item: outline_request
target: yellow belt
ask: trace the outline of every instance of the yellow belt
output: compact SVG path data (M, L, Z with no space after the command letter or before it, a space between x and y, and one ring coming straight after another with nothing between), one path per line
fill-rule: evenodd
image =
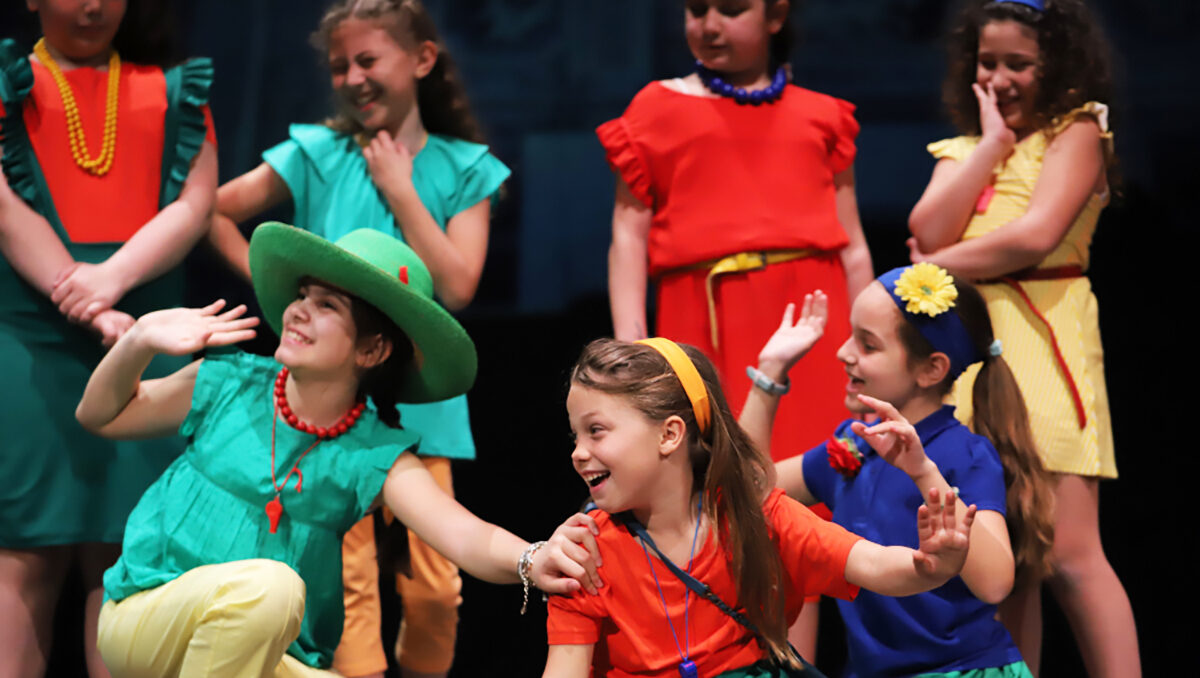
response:
M821 250L807 249L778 250L763 252L741 252L713 261L708 261L672 270L667 274L693 270L708 269L705 283L712 347L718 350L718 325L713 287L715 278L724 274L745 272L763 269L771 265L808 257L819 254Z

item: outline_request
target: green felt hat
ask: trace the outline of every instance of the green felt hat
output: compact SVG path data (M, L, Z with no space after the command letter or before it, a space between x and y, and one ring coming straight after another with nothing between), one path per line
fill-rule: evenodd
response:
M473 342L458 322L434 300L431 274L416 253L399 239L371 229L357 229L332 242L304 230L276 222L268 222L256 228L250 240L249 259L254 289L265 318L274 331L281 334L283 311L296 297L302 278L307 276L335 286L367 302L391 319L415 344L417 368L396 387L399 402L417 403L443 400L466 392L472 385L477 371L477 356Z

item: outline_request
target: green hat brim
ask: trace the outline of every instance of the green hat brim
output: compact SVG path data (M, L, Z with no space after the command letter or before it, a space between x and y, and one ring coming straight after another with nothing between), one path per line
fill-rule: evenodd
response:
M412 341L417 351L419 365L397 388L398 402L417 403L439 401L465 393L473 384L477 369L477 356L473 342L459 323L435 301L418 293L389 273L329 241L301 229L276 222L268 222L255 229L250 242L249 261L254 290L266 321L277 334L282 334L282 317L285 309L295 299L302 278L310 277L342 289L372 305L394 322Z

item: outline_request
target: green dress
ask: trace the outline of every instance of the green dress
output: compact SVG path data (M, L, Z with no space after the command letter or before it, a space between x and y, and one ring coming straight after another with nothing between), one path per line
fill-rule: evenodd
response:
M293 124L289 130L289 139L263 153L263 158L289 187L295 207L294 225L333 241L358 228L371 228L404 240L387 203L371 180L363 154L352 138L321 125ZM444 231L450 218L485 199L495 199L501 185L511 172L489 152L487 146L431 133L425 146L413 159L413 184L425 207ZM466 395L444 401L425 404L398 404L403 425L421 435L423 455L473 460L475 448L470 429Z
M311 667L329 668L343 629L342 536L363 516L380 493L390 468L402 453L414 447L418 437L409 431L383 425L372 402L347 434L320 443L299 463L303 490L297 493L295 474L279 496L284 510L276 533L270 534L265 505L276 495L271 473L271 452L274 380L281 366L270 358L235 351L211 353L200 366L194 388L191 409L179 431L190 440L186 450L149 489L129 516L121 559L104 575L105 597L116 601L163 584L196 567L256 558L272 559L288 564L306 583L305 613L299 637L287 652ZM280 421L275 426L275 477L282 480L315 438Z
M0 372L5 375L7 395L0 411L0 427L6 438L0 454L0 547L17 549L84 542L120 543L127 515L142 492L182 450L182 439L118 442L101 439L82 430L73 414L90 374L104 353L97 337L66 320L46 297L28 284L0 256ZM35 79L28 59L10 40L0 42L0 102L4 103L0 127L5 179L16 194L48 220L75 260L94 263L107 259L123 242L74 243L59 219L43 167L61 167L71 159L46 160L37 158L24 115L28 107L46 119L30 95ZM205 112L213 70L208 59L197 59L163 72L166 86L161 173L149 181L159 180L159 209L176 199L206 135ZM182 271L177 268L127 294L116 307L134 317L153 310L180 305L183 298ZM147 376L161 376L182 366L185 360L162 357L151 365ZM127 123L118 133L132 134Z

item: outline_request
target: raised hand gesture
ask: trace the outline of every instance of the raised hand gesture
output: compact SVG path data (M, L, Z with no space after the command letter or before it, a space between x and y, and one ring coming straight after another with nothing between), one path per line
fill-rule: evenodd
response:
M890 403L858 393L859 401L871 408L879 418L877 423L869 425L859 422L851 423L851 430L868 442L873 449L890 464L903 471L911 477L916 478L928 471L929 461L919 437L912 424Z
M975 83L972 88L977 98L979 107L981 136L983 140L991 140L1000 144L1005 148L1010 148L1016 143L1016 134L1007 126L1001 113L1000 113L996 94L993 86L989 83L986 90L980 85Z
M790 302L785 309L780 326L763 347L758 357L759 369L777 381L781 381L793 365L810 350L823 334L828 315L828 301L826 296L820 289L810 294L806 294L799 319L794 322L795 304Z
M961 572L967 558L970 533L976 512L976 505L970 505L960 519L957 513L957 498L953 490L945 494L945 500L941 502L941 493L935 487L929 491L927 501L918 510L919 549L913 552L913 564L923 577L943 582Z
M255 336L254 328L261 321L256 317L241 318L248 309L243 304L221 313L226 301L218 300L202 308L173 308L152 312L139 318L133 329L142 345L156 353L172 355L189 355L204 348L229 345L250 339Z

